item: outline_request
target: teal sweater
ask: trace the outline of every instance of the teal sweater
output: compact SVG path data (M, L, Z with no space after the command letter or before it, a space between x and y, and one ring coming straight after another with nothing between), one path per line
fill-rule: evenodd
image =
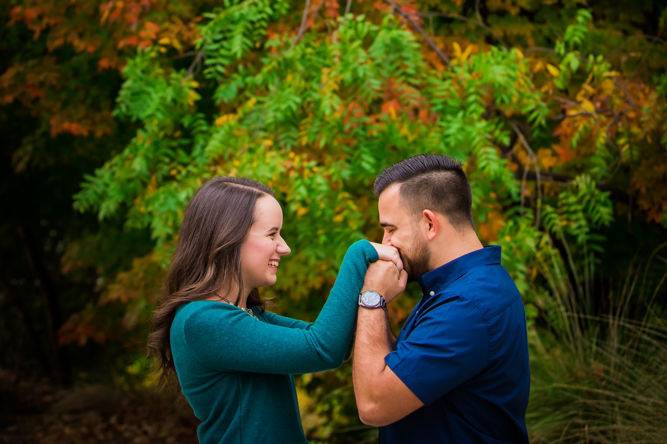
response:
M178 309L170 330L171 351L182 391L200 422L197 432L200 443L258 443L265 442L302 443L306 441L301 425L294 383L291 375L324 370L340 366L350 350L357 309L357 299L369 263L379 259L370 242L362 240L351 245L344 258L337 279L317 319L312 324L264 311L255 310L256 319L238 307L223 302L211 301L196 301L185 304Z

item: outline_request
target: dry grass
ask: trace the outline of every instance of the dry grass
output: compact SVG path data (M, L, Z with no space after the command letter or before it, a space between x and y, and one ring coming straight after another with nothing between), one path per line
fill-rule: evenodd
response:
M664 258L652 254L642 266L629 266L625 281L609 294L606 302L607 314L595 315L590 312L590 304L583 305L570 291L552 291L550 304L551 318L548 328L534 331L531 337L531 367L533 374L531 396L527 420L532 443L664 443L667 439L667 325L655 302L660 297L667 275ZM562 270L554 270L553 275L563 275Z

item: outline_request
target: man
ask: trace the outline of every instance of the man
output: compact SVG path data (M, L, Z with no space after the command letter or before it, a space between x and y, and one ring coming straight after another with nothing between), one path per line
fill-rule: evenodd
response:
M405 271L401 272L391 263L379 261L369 268L360 297L354 353L353 376L355 394L360 417L364 423L380 427L380 443L523 443L528 441L524 418L529 392L529 365L524 307L519 292L500 262L501 251L499 246L483 247L474 230L471 214L471 191L461 165L450 157L435 155L419 155L405 160L386 169L375 181L380 223L384 230L383 243L399 249ZM404 289L406 278L419 281L423 296L407 319L395 344L383 306Z

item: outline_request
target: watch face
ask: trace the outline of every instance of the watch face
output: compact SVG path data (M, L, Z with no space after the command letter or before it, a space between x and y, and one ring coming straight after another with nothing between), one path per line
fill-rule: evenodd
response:
M380 303L380 296L378 293L369 291L368 292L364 292L362 295L362 301L364 305L372 307L378 306Z

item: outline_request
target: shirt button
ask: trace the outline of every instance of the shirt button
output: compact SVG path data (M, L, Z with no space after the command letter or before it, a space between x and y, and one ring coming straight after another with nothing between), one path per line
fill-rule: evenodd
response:
M435 292L434 291L430 291L429 294L430 296L434 296L435 294Z

